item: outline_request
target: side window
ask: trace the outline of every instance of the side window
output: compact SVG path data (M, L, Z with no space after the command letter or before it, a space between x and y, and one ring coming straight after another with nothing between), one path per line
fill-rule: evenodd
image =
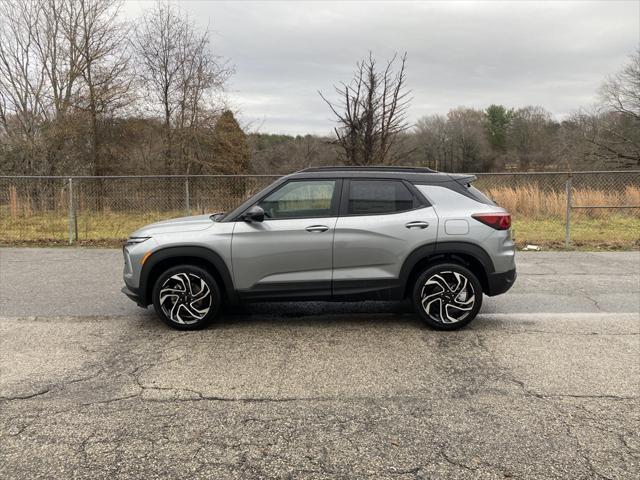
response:
M331 207L336 181L332 180L313 180L309 181L292 181L287 183L261 201L257 204L264 209L266 218L271 219L302 218L325 217L331 215Z
M347 213L350 215L361 215L382 214L406 211L414 208L414 197L407 187L401 181L391 180L351 180L349 189Z

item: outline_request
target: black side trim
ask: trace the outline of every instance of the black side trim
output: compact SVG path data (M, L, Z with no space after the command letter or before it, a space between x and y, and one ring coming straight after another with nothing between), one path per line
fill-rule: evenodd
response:
M516 269L505 272L497 273L493 273L488 275L488 289L485 293L489 296L493 296L498 295L504 293L510 289L513 285L517 277Z
M405 260L399 274L399 282L404 292L405 288L410 275L413 269L420 261L433 255L436 248L436 243L430 243L419 247L410 253Z
M241 301L292 301L315 300L331 300L331 281L325 281L299 282L277 282L265 284L260 284L246 290L239 290L238 295Z
M179 247L169 247L163 248L152 253L145 263L141 272L138 293L138 304L146 306L151 303L151 290L153 286L148 281L153 278L157 272L153 269L164 261L176 258L186 257L200 259L205 263L210 264L215 270L223 284L226 295L229 301L233 302L237 301L237 296L229 269L223 259L215 252L207 248L198 246L183 246Z
M272 301L297 301L312 300L335 301L382 300L401 300L403 292L398 279L373 279L371 280L340 280L331 282L327 281L303 282L281 282L258 285L247 290L242 290L238 292L240 300L249 302Z
M333 300L338 301L377 300L398 300L402 299L403 289L398 279L392 278L390 279L369 279L347 280L334 280L332 289L333 291Z
M407 284L415 266L425 259L442 255L450 255L461 254L470 256L476 259L482 266L487 277L496 270L488 253L481 247L475 244L464 242L453 242L445 241L424 245L419 247L409 254L402 266L399 277L400 285L403 291L406 291Z
M446 242L438 242L434 251L434 254L467 254L477 259L483 266L486 274L494 273L495 269L492 260L488 253L481 247L475 244L463 242L444 241Z
M147 305L143 305L139 297L138 290L127 286L126 286L121 289L122 293L126 295L129 299L133 300L137 305L145 309Z

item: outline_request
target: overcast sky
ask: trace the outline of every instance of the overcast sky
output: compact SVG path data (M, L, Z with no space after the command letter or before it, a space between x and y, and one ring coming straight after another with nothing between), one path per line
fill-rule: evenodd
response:
M479 1L368 2L306 1L201 1L179 1L180 7L198 23L213 30L212 43L215 53L229 59L236 71L228 86L228 97L233 108L239 110L242 122L262 132L299 134L308 133L325 134L332 130L333 121L330 112L318 95L318 89L332 97L335 82L349 80L356 62L372 51L380 62L398 52L407 52L408 87L414 92L409 116L415 121L423 115L447 112L450 108L463 105L482 109L494 102L508 106L542 105L560 119L581 105L587 105L595 100L595 91L606 75L616 72L640 42L640 0L620 1ZM130 1L125 4L124 14L132 19L150 5L150 1Z

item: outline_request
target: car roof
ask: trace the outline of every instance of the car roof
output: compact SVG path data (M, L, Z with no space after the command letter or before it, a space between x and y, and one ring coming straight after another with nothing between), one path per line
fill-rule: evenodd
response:
M448 182L465 178L473 179L474 177L470 175L453 175L436 171L428 168L420 167L371 166L334 166L330 167L311 167L286 176L290 179L319 178L351 178L394 179L405 180L415 183L422 183L427 184Z
M377 171L400 172L427 173L438 173L437 171L426 167L396 166L378 165L371 165L367 166L332 166L310 167L300 171L301 172L330 171Z

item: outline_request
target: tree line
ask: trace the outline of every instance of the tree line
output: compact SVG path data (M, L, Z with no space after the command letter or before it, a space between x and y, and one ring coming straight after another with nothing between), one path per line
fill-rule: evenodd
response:
M332 94L320 92L319 102L325 101L335 118L335 129L330 136L292 136L243 131L223 93L234 68L229 61L215 54L209 30L198 27L177 5L164 0L149 5L140 18L127 24L121 17L122 0L3 0L0 4L0 173L28 175L205 174L285 173L308 166L343 163L353 165L386 164L424 165L441 170L470 171L545 169L624 168L640 166L640 50L634 53L620 71L604 80L596 105L580 109L560 122L540 106L509 107L495 104L481 110L463 107L454 108L445 115L430 115L410 124L408 113L412 98L405 73L409 65L406 53L379 64L373 54L357 63L353 77L337 84Z
M222 96L225 83L233 72L228 62L212 53L209 31L201 29L173 4L161 1L153 5L132 25L121 20L122 0L3 0L0 6L0 172L20 174L82 174L99 175L133 173L245 173L249 171L250 151L244 134Z
M483 110L465 107L452 108L446 115L431 115L423 117L412 127L406 119L411 99L405 76L407 56L396 57L379 67L372 55L357 64L353 78L348 82L342 82L335 86L336 100L330 101L321 93L322 99L329 104L336 121L335 136L330 142L339 147L338 156L343 162L351 165L398 164L422 165L445 171L549 170L570 169L636 168L640 166L640 48L630 58L620 71L606 78L597 93L598 103L586 108L580 108L560 122L541 106L507 107L503 105L491 105Z

